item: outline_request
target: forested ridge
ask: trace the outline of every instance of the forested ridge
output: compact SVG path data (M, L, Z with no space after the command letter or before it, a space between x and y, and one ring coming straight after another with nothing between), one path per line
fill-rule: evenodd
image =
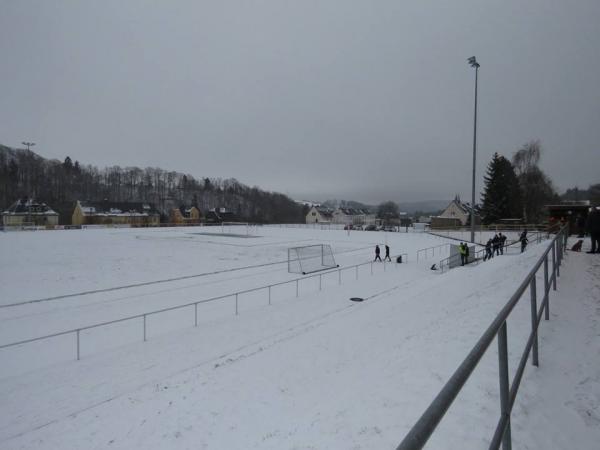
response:
M258 223L303 222L305 214L304 208L285 195L261 190L258 186L250 187L232 178L196 178L192 175L150 167L146 168L112 166L100 169L94 166L81 164L67 156L64 161L44 158L30 150L16 149L0 145L0 208L5 209L19 198L32 197L53 207L81 200L99 201L104 200L123 202L150 202L166 217L171 208L182 206L196 206L203 212L213 208L224 207L233 212L241 219Z

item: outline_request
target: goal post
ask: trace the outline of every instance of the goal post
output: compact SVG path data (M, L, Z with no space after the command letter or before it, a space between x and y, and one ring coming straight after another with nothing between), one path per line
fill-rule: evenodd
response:
M336 262L330 245L324 244L319 244L315 245L288 248L288 272L306 274L339 267Z

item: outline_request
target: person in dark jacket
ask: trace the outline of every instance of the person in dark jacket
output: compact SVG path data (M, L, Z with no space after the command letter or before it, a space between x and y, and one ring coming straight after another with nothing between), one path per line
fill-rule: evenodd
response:
M593 207L589 212L586 224L586 228L590 235L591 241L591 250L586 253L600 253L600 212L597 207Z
M380 260L378 261L382 262L380 255L380 249L378 245L376 245L375 250L375 261Z
M391 262L390 253L390 247L387 245L385 245L385 254L384 261L389 260L387 261Z
M488 258L489 259L493 258L492 245L492 240L490 237L487 242L485 246L485 250L486 252L483 259L485 262Z
M505 243L507 239L506 235L504 235L501 233L499 233L499 244L500 254L503 255L505 244Z
M524 230L521 234L519 238L519 240L521 243L521 252L522 254L525 250L528 242L527 235L527 230Z
M493 251L494 255L499 255L500 249L499 251L500 243L500 239L497 233L492 239L492 243Z

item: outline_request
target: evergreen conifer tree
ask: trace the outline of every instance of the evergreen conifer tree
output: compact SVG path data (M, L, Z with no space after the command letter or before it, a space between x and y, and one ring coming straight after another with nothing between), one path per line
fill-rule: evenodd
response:
M488 224L497 222L501 219L510 218L520 218L522 214L522 207L521 194L518 180L511 162L497 153L495 153L484 177L485 185L482 201L482 209L483 223Z

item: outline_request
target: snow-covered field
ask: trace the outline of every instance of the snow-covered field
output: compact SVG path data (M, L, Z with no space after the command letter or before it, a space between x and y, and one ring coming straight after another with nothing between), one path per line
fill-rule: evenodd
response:
M0 350L0 449L74 449L87 448L154 449L243 448L280 449L348 449L395 448L514 291L546 246L533 244L526 253L507 255L477 266L456 269L442 275L428 269L446 254L416 261L417 250L451 241L426 234L258 227L251 237L220 235L218 231L195 228L78 230L0 233L0 325L0 345L296 279L299 275L287 273L287 248L320 243L331 244L341 270L322 276L301 280L296 297L296 282L272 287L270 304L267 289L240 295L235 315L235 296L146 317L147 342L143 342L143 320L137 319L80 332L81 361L75 361L76 342L74 334ZM598 255L568 254L556 292L551 294L551 320L540 325L540 368L527 367L511 424L515 448L595 448L600 438L600 268ZM492 346L433 436L428 448L486 448L499 414L496 345ZM525 297L508 321L511 375L516 367L530 328L529 304ZM366 265L357 270L349 267L372 260L374 244L389 244L393 254L408 253L408 263ZM367 299L361 303L348 301L355 296Z

